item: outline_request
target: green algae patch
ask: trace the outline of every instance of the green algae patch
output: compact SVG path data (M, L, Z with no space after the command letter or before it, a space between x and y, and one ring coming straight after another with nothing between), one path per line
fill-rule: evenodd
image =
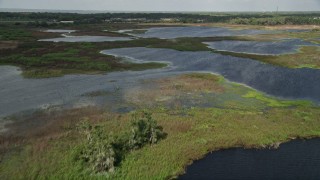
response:
M303 106L305 107L312 106L312 104L310 101L296 100L281 100L271 97L272 96L267 96L260 92L256 91L249 91L247 94L243 95L243 97L248 98L253 98L263 102L267 104L268 106L273 107L284 107L299 106Z
M192 73L190 74L186 74L185 76L187 77L199 79L206 80L210 80L210 81L223 83L225 80L223 76L216 75L211 73Z

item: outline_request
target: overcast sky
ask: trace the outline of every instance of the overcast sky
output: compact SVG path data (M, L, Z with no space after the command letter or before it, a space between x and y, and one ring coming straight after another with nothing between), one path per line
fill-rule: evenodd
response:
M275 11L279 5L279 11L320 11L320 0L0 0L0 8L11 8L34 9L44 9L67 10L98 10L121 11Z

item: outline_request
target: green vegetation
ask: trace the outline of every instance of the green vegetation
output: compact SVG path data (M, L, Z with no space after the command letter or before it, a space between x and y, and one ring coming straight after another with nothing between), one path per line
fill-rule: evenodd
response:
M15 28L5 29L1 28L0 31L0 41L3 40L25 40L30 38L31 37L31 33L22 29L18 28L19 29Z

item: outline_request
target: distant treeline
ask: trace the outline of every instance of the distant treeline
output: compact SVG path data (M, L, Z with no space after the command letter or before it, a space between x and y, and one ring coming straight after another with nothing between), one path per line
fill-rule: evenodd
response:
M312 17L304 16L296 16L280 17L282 16L278 17L260 18L237 18L230 20L230 23L235 24L255 25L320 25L320 17L315 17L317 16Z
M188 13L111 13L89 14L65 13L37 13L33 12L23 13L18 13L0 12L0 21L27 21L36 22L39 24L46 25L43 23L58 23L62 21L72 21L76 24L87 24L107 22L157 22L161 21L189 23L230 23L237 24L260 25L266 25L293 24L297 25L304 24L320 24L320 13L249 13L211 13L204 14Z

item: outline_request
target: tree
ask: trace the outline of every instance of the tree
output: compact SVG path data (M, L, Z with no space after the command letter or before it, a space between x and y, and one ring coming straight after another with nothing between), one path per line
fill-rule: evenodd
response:
M131 149L137 149L142 147L143 145L148 144L153 144L157 143L160 139L163 139L166 135L167 134L163 132L163 128L157 124L157 122L152 118L152 114L148 112L144 112L142 118L138 118L134 117L134 119L131 125L131 136L129 142Z

